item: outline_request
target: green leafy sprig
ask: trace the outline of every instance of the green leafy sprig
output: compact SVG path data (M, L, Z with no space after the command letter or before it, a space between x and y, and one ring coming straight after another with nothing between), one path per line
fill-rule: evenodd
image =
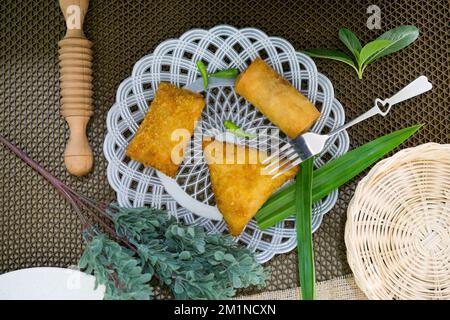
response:
M200 60L196 62L198 69L203 79L204 89L207 90L209 83L209 79L210 77L223 78L236 78L239 73L238 69L234 68L231 68L218 71L214 73L208 73L205 64Z
M168 285L177 299L225 299L234 296L236 289L243 288L253 285L259 287L263 286L268 275L261 265L257 263L252 252L238 245L231 236L219 234L208 234L202 226L186 226L179 224L164 211L147 208L123 208L113 205L108 212L114 224L116 232L120 237L125 239L137 249L134 256L139 262L143 275L151 278L155 277L161 285ZM104 268L101 264L90 265L91 269ZM84 251L88 256L90 251ZM104 281L109 284L108 279Z
M353 56L353 59L347 54L337 49L313 49L305 50L302 52L312 57L330 59L343 62L354 68L361 80L364 71L368 65L385 56L398 51L415 41L419 35L419 28L409 25L405 25L390 30L384 33L376 39L368 43L363 48L360 41L354 33L345 28L340 29L338 33L339 38Z
M105 299L148 299L152 297L151 283L157 281L171 289L176 299L223 299L232 297L237 289L254 285L260 287L264 286L268 274L260 264L256 262L254 254L247 249L235 243L232 237L228 235L206 233L202 226L185 226L170 218L167 212L149 208L126 208L96 202L78 193L50 173L41 165L0 135L0 142L50 182L72 206L82 222L84 229L85 248L79 262L80 267L97 278L95 283L105 285Z
M89 274L93 274L96 279L96 286L99 284L105 285L105 294L104 298L110 300L146 300L152 298L152 289L148 283L152 278L151 274L145 273L140 265L140 261L134 257L134 252L128 249L123 247L103 234L92 228L84 232L84 237L86 241L85 249L79 261L79 267Z

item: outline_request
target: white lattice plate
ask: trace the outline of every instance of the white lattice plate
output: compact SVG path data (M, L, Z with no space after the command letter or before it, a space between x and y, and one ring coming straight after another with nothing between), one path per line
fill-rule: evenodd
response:
M201 141L194 137L176 178L172 180L151 168L129 159L125 154L126 148L137 130L161 81L169 82L198 91L193 83L199 78L196 62L203 59L209 72L233 67L243 71L257 56L261 57L311 100L321 112L321 116L311 130L315 132L327 132L343 124L345 116L342 106L334 97L333 87L328 79L317 71L316 66L310 58L298 52L284 39L268 36L259 30L252 28L238 29L228 26L218 26L209 30L194 29L187 32L178 39L171 39L160 44L153 53L143 57L135 65L131 76L122 82L118 89L115 103L109 111L107 119L108 134L105 139L104 152L108 162L108 181L117 194L117 201L121 206L136 207L145 205L164 209L184 223L202 225L210 232L224 232L227 228L214 204L214 196L211 191L208 168L201 154ZM275 129L273 125L251 105L235 93L232 80L212 80L210 87L205 94L206 105L196 131L224 133L223 120L230 120L248 132ZM237 240L255 252L260 263L267 261L277 254L289 251L296 247L295 222L290 218L264 231L260 231L253 220ZM322 154L315 161L315 166L319 167L331 159L341 155L348 150L349 140L345 131L329 142ZM314 206L313 231L317 229L323 217L334 205L339 191L334 191ZM252 144L252 140L237 142ZM286 143L285 137L281 136L282 143Z

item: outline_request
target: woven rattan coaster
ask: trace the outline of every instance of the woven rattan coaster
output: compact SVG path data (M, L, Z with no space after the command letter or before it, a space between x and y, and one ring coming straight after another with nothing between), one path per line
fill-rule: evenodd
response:
M348 252L348 261L353 272L357 283L370 299L450 299L450 145L442 145L434 143L429 143L400 151L392 157L378 163L360 183L349 206L345 240Z

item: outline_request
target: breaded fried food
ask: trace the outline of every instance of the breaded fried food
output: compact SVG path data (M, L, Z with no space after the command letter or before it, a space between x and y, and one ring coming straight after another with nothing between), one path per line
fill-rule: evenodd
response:
M244 229L247 224L253 217L273 192L277 190L280 186L290 179L294 177L297 172L297 166L276 178L272 180L272 175L263 174L265 165L260 163L267 157L266 153L253 148L213 140L213 141L203 141L203 152L209 167L212 188L218 209L222 214L227 225L231 235L238 236ZM230 156L233 152L234 156Z
M242 96L251 103L273 123L290 138L294 138L303 132L309 129L314 122L319 118L320 113L313 104L294 87L290 82L286 80L260 58L256 58L252 63L238 78L235 83L235 89L238 94Z
M203 95L179 88L174 85L166 83L160 83L159 87L151 104L148 112L130 144L128 146L126 153L130 158L142 163L146 166L150 166L158 170L171 177L175 177L184 154L187 145L193 133L197 121L205 105Z

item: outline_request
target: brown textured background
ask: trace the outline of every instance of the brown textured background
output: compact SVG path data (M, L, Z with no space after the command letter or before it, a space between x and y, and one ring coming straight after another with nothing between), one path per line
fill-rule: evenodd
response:
M366 43L388 29L404 24L412 24L421 28L420 38L411 46L368 67L362 80L358 80L354 69L334 61L316 60L319 71L328 76L334 85L336 96L343 104L348 120L369 108L375 97L386 97L421 74L426 74L434 85L433 91L406 104L395 107L387 118L377 117L350 130L351 148L360 145L382 134L420 122L425 124L424 128L406 143L401 148L431 141L442 143L450 143L449 80L449 6L447 0L345 1L252 0L240 1L215 0L211 1L169 0L91 0L85 23L85 33L94 43L94 83L95 113L90 122L89 137L94 152L95 168L88 176L79 179L68 175L63 165L63 154L67 133L65 121L59 114L59 96L57 43L65 34L65 24L56 0L30 1L2 0L0 6L0 133L16 144L45 166L55 175L79 191L99 200L110 201L116 198L106 180L106 162L102 153L106 115L114 100L117 87L130 73L135 62L167 38L177 37L193 27L208 28L224 23L240 28L251 26L259 28L268 34L285 38L299 49L318 47L342 47L337 38L338 29L345 26L353 31ZM0 273L32 266L67 266L76 263L82 248L80 233L81 227L75 214L59 195L41 177L0 146ZM349 273L343 237L347 206L358 180L356 179L342 188L336 206L324 219L321 226L314 236L317 280L322 281ZM267 290L290 288L297 285L296 251L273 258L267 265L272 269L272 277ZM371 4L377 4L382 10L381 30L370 30L366 27L367 7Z

